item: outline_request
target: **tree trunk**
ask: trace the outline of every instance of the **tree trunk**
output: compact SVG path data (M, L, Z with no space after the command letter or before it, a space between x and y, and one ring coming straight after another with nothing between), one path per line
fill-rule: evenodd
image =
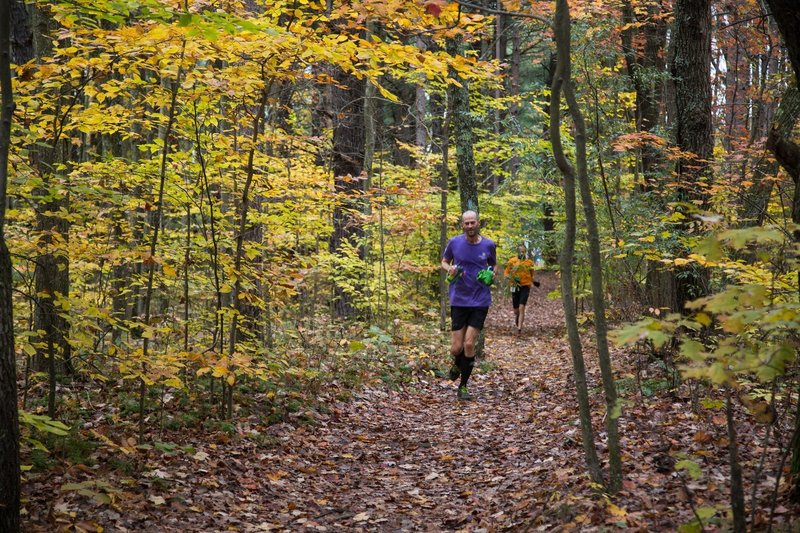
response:
M509 94L512 98L509 108L509 114L510 122L515 125L519 124L520 108L517 98L520 94L521 80L520 70L521 60L521 44L520 27L522 26L512 19L511 24L511 40L512 44L510 74L508 85ZM508 170L512 181L516 180L520 165L520 158L515 149L511 157ZM518 130L515 126L514 133L516 134Z
M36 258L35 273L35 291L37 298L34 329L44 331L44 337L39 339L40 348L33 360L33 367L38 371L51 373L54 367L58 373L71 372L71 348L68 342L69 322L61 314L61 307L56 301L60 298L68 298L70 285L68 251L69 223L60 213L69 209L67 194L62 192L54 194L49 191L56 181L63 178L57 166L68 162L69 144L62 139L62 133L56 126L54 121L53 131L49 132L51 137L46 142L31 147L30 151L34 169L44 184L35 193L43 199L36 207L36 231L40 253ZM42 6L31 6L31 24L33 51L36 57L41 58L52 54L51 37L53 22ZM68 106L67 101L79 97L73 94L67 95L65 91L72 91L72 87L60 88L53 89L58 93L50 96L55 100L55 117L60 121ZM20 59L24 58L21 50Z
M787 49L790 60L795 73L795 90L800 90L800 34L797 30L800 25L800 12L797 8L795 0L765 0L780 32ZM768 148L775 154L776 158L781 165L792 176L795 187L792 209L792 221L800 224L800 146L784 137L772 138L776 128L772 128L768 142ZM797 434L797 428L800 428L800 408L798 408L795 421L796 433L793 442L791 475L793 480L793 492L796 500L800 502L800 438ZM800 231L794 231L795 242L800 241ZM800 271L797 279L800 283Z
M337 196L333 214L333 233L330 243L331 253L343 254L345 247L350 246L357 250L359 259L363 260L363 228L358 216L360 199L359 194L362 190L363 184L365 137L363 105L366 82L338 69L335 75L336 85L331 88L331 109L334 119L332 165L335 192ZM342 286L336 283L334 291L334 313L338 318L352 318L356 312L352 295L345 291Z
M795 84L800 84L800 34L797 30L800 25L800 9L798 9L796 0L765 0L771 14L780 32L787 50L791 64L794 70L795 76Z
M746 519L742 470L739 460L737 434L734 417L732 399L732 393L729 387L726 386L726 416L728 439L728 446L731 483L730 495L733 518L733 533L746 533Z
M561 139L560 97L562 86L570 81L570 28L569 7L566 0L556 0L555 34L558 56L551 91L550 114L550 135L554 157L563 177L563 187L565 198L565 236L560 258L562 303L564 310L569 343L573 361L573 367L585 458L590 477L595 483L604 484L595 445L585 368L574 300L572 266L574 259L574 250L577 218L575 192L575 170L564 154Z
M425 84L426 80L425 76L420 75L417 79L415 101L415 145L424 153L429 141L427 132L428 130L426 122L428 94ZM425 51L426 47L425 43L421 37L417 37L416 44L420 50Z
M711 17L710 0L677 0L675 7L675 55L672 67L672 75L675 80L675 100L676 108L675 141L683 156L679 158L676 169L678 185L676 197L687 221L683 229L688 229L693 213L704 207L706 199L705 187L710 185L711 175L710 161L713 154L713 127L711 111L711 92L710 75L711 53ZM683 313L686 302L706 295L708 291L708 271L695 265L674 270L676 290L676 311ZM685 252L679 250L676 256Z
M606 425L609 462L609 478L607 489L609 493L616 493L622 487L622 469L618 428L618 420L620 412L608 344L605 311L605 298L603 286L603 272L600 248L600 239L595 210L587 169L586 148L586 129L585 122L574 93L571 79L565 78L563 89L575 127L575 136L577 175L584 211L590 257L592 299L597 348L606 406Z
M17 399L17 379L13 322L12 281L12 270L11 257L5 241L5 219L7 199L8 168L11 128L14 107L10 63L11 2L1 2L0 7L0 93L1 97L0 106L0 532L17 533L20 529L20 482L19 433Z
M460 77L457 72L451 69L449 76L460 84L452 86L452 128L456 153L457 170L461 212L469 210L479 212L478 192L475 171L473 125L470 112L470 99L468 82ZM452 55L461 54L461 43L455 39L447 39L447 51Z

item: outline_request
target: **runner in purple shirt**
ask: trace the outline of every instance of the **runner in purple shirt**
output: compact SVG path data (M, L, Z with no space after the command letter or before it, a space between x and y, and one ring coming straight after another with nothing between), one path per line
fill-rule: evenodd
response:
M479 272L494 269L496 262L496 244L491 240L479 234L480 224L476 211L463 212L461 219L463 234L450 239L444 251L441 267L447 271L450 282L449 295L451 307L452 334L451 353L454 359L454 364L449 373L451 380L461 377L457 397L461 400L472 399L466 386L474 366L475 346L480 331L483 327L491 301L490 285L494 274L483 274L479 278Z

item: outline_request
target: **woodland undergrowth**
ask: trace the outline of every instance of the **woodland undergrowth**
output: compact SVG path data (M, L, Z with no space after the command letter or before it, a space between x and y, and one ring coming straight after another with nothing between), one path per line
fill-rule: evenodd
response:
M560 302L546 297L557 285L554 274L544 274L542 288L534 291L526 327L520 335L514 332L509 303L498 293L487 327L485 351L471 383L477 401L457 403L453 384L444 377L448 363L444 339L433 319L417 324L396 322L385 328L357 327L338 337L329 331L304 332L303 358L286 367L280 382L252 384L242 390L232 420L220 418L210 388L196 388L196 394L163 394L149 414L147 443L136 442L135 391L84 383L63 384L64 408L73 410L81 422L59 435L32 431L42 446L27 445L23 520L27 531L398 531L435 530L488 531L510 530L575 531L636 530L724 531L729 525L725 418L719 393L691 381L682 381L667 352L654 352L644 345L616 349L613 354L623 408L620 423L626 477L621 492L611 498L591 483L585 472ZM746 481L748 508L754 530L792 530L798 514L782 483L776 489L776 472L783 467L779 444L792 434L784 415L765 425L737 405L737 417ZM585 338L595 427L602 427L603 408L598 371L588 330Z

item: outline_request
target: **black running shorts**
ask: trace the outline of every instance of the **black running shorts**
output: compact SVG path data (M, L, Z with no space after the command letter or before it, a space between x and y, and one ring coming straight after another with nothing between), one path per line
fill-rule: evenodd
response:
M451 306L451 311L452 331L457 331L462 329L467 326L471 326L479 330L483 328L485 320L487 316L489 307L471 307Z
M521 305L527 305L527 303L530 291L531 286L519 286L516 291L512 292L512 305L515 310Z

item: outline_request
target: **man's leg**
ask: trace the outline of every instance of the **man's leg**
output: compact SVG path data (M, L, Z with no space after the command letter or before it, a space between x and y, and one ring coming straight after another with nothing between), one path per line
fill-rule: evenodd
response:
M462 362L464 358L464 350L465 336L467 329L466 325L462 328L451 332L451 354L453 358L453 365L450 370L448 375L451 380L454 380L458 378L463 368Z
M471 326L467 326L464 341L464 358L462 359L461 370L461 381L459 385L459 389L465 389L475 363L475 348L480 331L478 328Z
M522 304L520 304L518 312L518 323L517 327L519 332L522 329L525 317L525 310L526 306Z

